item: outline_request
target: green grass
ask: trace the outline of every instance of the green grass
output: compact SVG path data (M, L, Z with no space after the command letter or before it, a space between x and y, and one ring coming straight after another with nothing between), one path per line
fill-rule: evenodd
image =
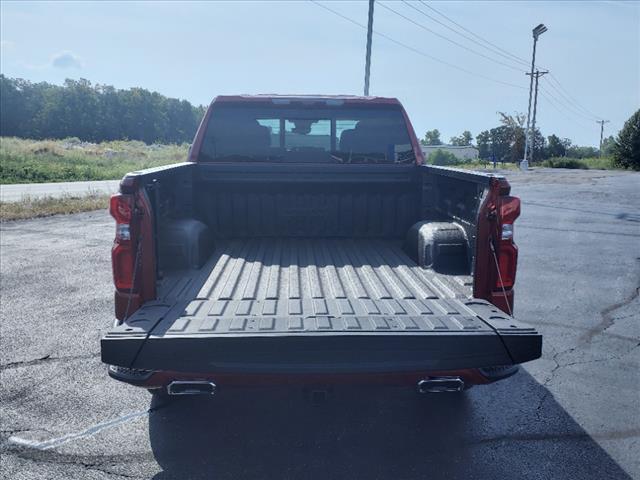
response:
M60 214L69 214L108 208L109 199L110 195L100 194L90 194L77 197L73 196L33 198L24 197L21 201L15 202L0 202L0 221L7 221L50 216Z
M542 166L546 167L555 168L580 169L599 169L608 170L617 169L611 157L596 157L579 159L566 157L557 157L548 159L542 162Z
M4 136L0 141L0 183L5 184L119 179L128 172L141 169L185 161L187 157L188 144L176 145L148 145L138 141L115 141L96 144L81 142L77 139L51 140L38 141Z
M114 141L95 144L80 141L76 138L38 141L4 136L0 141L0 184L55 182L121 179L127 172L185 161L188 153L188 144L176 145L148 145L138 141ZM614 169L613 161L610 157L577 159L569 158L553 158L532 166L540 165L553 168L596 169ZM476 170L492 170L492 164L476 160L466 162L460 161L451 167ZM518 170L518 164L498 163L497 167L501 169Z

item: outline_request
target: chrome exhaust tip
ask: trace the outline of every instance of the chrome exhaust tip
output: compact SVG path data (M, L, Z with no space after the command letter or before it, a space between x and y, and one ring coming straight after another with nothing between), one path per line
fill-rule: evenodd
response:
M214 395L217 387L216 387L215 383L208 381L172 381L167 387L167 391L168 395L176 396L179 395Z
M452 377L431 377L421 380L417 384L417 391L422 394L431 393L459 392L464 390L464 381L459 377L450 376Z

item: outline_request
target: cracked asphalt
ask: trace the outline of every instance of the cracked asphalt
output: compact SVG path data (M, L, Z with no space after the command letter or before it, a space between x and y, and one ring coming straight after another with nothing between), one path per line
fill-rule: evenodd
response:
M113 304L109 252L115 226L105 211L7 223L0 226L0 336L0 477L18 479L217 478L422 478L615 479L640 478L640 200L640 174L594 171L539 170L526 174L507 172L515 194L523 199L523 212L515 233L520 252L515 313L520 320L535 325L544 335L544 358L528 364L518 375L493 385L474 388L461 396L420 396L406 389L338 388L324 405L311 405L298 390L241 390L224 392L211 399L189 398L167 404L152 398L148 392L110 380L99 358L99 338L111 325Z

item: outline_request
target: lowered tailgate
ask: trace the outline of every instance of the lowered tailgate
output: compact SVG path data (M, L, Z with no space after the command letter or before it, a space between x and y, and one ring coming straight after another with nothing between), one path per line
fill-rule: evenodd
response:
M217 255L199 271L175 277L174 285L163 298L146 304L121 325L115 327L102 339L102 360L109 364L140 369L200 372L283 373L398 372L458 369L518 364L541 356L541 336L533 328L522 325L486 301L468 298L418 266L395 243L378 241L264 240L250 239L221 245Z
M437 314L413 316L276 317L182 317L165 330L156 328L148 332L134 321L114 328L102 339L102 359L105 363L134 368L194 372L293 373L384 372L461 369L516 364L539 358L541 353L541 336L532 328L517 324L509 317L481 299L466 302L450 301L448 306L457 305L458 314Z

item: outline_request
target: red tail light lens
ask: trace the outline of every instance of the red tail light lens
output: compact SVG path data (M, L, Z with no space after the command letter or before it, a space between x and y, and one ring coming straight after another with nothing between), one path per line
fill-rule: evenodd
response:
M111 196L110 201L110 214L115 219L118 224L129 224L132 218L133 208L133 196L131 195L122 194L118 193Z
M110 213L116 221L116 232L115 241L112 251L112 264L114 283L117 290L122 291L131 291L134 287L133 283L134 261L133 246L131 240L131 222L133 217L134 207L134 199L132 195L118 193L111 196L110 203Z
M498 263L500 271L500 275L497 281L497 287L500 289L507 289L512 288L515 283L515 278L516 272L518 251L516 246L512 243L508 245L501 245L498 259Z
M128 291L133 289L133 269L134 263L133 252L130 245L126 245L115 243L112 249L112 263L114 283L117 290L124 291Z
M500 210L501 232L501 239L499 245L498 257L499 275L496 281L496 287L500 289L509 289L514 286L516 274L518 253L517 246L513 243L514 229L513 224L520 214L520 202L519 198L510 196L502 196Z
M501 224L509 224L513 225L516 219L520 216L521 208L521 203L519 197L507 196L503 196L499 198L501 199L500 214Z

